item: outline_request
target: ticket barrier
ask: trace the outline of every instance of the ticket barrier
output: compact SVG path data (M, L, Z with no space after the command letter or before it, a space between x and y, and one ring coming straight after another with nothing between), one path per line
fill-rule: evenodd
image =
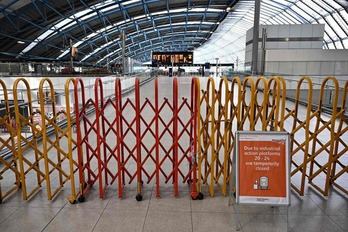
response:
M9 150L13 157L6 159L0 155L0 204L5 199L12 194L21 187L20 180L20 174L18 170L18 159L17 152L15 146L16 127L14 118L12 117L9 102L8 95L8 91L6 86L4 82L0 79L0 84L2 89L3 95L2 99L3 105L1 110L2 112L0 119L0 130L6 136L0 136L0 151Z

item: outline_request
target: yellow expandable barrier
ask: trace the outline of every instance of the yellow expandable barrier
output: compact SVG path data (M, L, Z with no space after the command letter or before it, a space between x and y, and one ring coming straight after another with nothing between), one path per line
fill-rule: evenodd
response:
M268 91L266 95L267 97L267 102L266 117L264 122L263 120L263 127L262 125L263 130L274 131L279 131L279 126L282 127L281 122L284 121L280 118L281 112L283 109L281 103L282 87L285 87L278 77L271 77L268 81Z
M40 111L33 111L31 92L30 86L26 79L20 78L15 80L13 87L15 114L17 133L17 148L21 181L23 200L27 200L37 192L41 188L42 184L46 179L46 175L41 169L44 165L44 156L41 145L39 148L38 140L42 138L42 131L41 127L34 118L41 118ZM27 103L19 103L19 94L23 94L25 98L23 100ZM25 86L24 91L18 88L21 83ZM34 183L31 179L36 177L36 181ZM25 109L27 105L29 109ZM30 181L28 185L26 183Z
M16 191L20 186L20 175L18 171L17 157L17 153L15 147L15 143L14 138L16 134L15 121L14 117L12 117L9 103L8 94L7 88L4 82L0 79L0 84L2 88L3 98L1 99L3 102L1 112L2 110L3 114L0 118L0 134L1 132L0 141L0 151L8 150L13 156L5 160L1 155L0 158L0 204L7 197Z
M69 145L71 142L71 136L69 139L69 134L71 134L71 125L66 127L59 123L67 118L67 111L64 109L57 110L55 96L54 86L51 80L47 78L43 78L40 82L39 91L39 97L41 116L41 121L44 159L45 163L45 168L48 200L52 200L70 179L74 184L74 174L71 170L71 154L68 149L62 149L67 146L61 147L61 144L65 144ZM57 178L58 183L54 189L51 184L51 180Z
M283 131L285 130L284 125L285 110L286 104L286 99L287 95L286 91L287 87L286 86L286 82L284 78L282 77L276 77L279 79L282 92L281 90L280 95L281 93L280 97L281 101L279 108L280 108L280 114L279 127L279 131Z
M225 165L226 163L228 167L223 170L228 173L225 174L226 180L226 184L230 184L233 177L230 176L232 164L233 164L233 154L235 134L235 131L239 130L241 126L241 119L242 111L241 107L242 91L242 85L241 81L239 77L234 77L231 82L230 88L229 101L228 100L229 106L228 110L229 112L228 116L227 133L228 146L226 150L228 162L225 161Z
M70 174L71 192L71 196L67 197L70 203L75 203L77 202L77 198L80 192L75 190L80 186L75 187L75 174L78 173L78 164L77 159L78 161L77 152L77 143L76 139L73 135L74 125L76 125L76 117L74 117L72 108L70 105L70 93L73 93L75 79L73 78L68 78L65 83L65 92L66 106L67 128L67 134L66 134L68 141L67 147L68 149L69 168ZM70 86L72 87L70 92Z
M215 147L214 148L215 137L213 132L215 131L215 105L216 99L214 78L209 78L207 82L207 87L202 96L200 96L200 107L198 125L200 125L201 131L198 132L198 151L199 149L198 158L198 181L208 185L208 187L210 183L209 192L212 197L214 194L214 169L215 165L216 155L214 151ZM202 106L205 107L205 113L204 116L201 110ZM202 166L204 166L204 173L202 170ZM210 175L210 182L208 179Z
M348 110L346 105L347 101L348 93L348 81L346 81L344 88L342 92L342 102L340 110L337 114L337 118L339 119L338 127L336 132L335 143L335 149L333 157L333 165L331 175L331 181L330 179L331 184L339 189L343 192L348 195L348 188L343 185L347 179L348 173L348 166L346 161L343 160L348 158L343 156L343 154L347 156L348 152L348 142L344 138L348 136Z
M256 96L255 93L256 89L254 81L251 77L246 77L243 82L242 90L241 103L241 118L239 124L239 130L248 130L252 131L255 130L255 100ZM250 94L247 94L247 88L251 89L249 90ZM250 97L250 99L247 98Z
M261 128L254 128L255 130L259 130L266 131L267 129L267 122L268 102L269 87L268 86L267 81L264 77L260 77L256 80L255 85L255 96L254 101L255 99L255 104L254 108L255 112L254 115L255 125L257 125L257 121L261 123ZM263 84L262 85L262 86L259 85Z
M320 92L320 96L319 100L318 107L311 115L311 123L315 123L315 126L313 130L309 132L311 134L310 141L312 142L310 155L308 159L310 166L309 174L308 178L310 184L325 196L327 196L329 188L331 171L334 154L336 133L335 123L338 116L337 111L338 102L339 86L338 82L336 78L330 76L330 77L325 78L321 85ZM323 117L322 113L324 101L324 93L327 88L327 82L332 81L334 85L333 92L331 89L332 103L331 101L332 111L331 116L327 118Z
M227 192L227 180L229 160L228 145L228 131L230 130L229 125L228 113L230 96L229 86L227 78L220 79L219 88L217 92L216 100L217 106L217 113L215 121L216 122L214 134L216 135L215 144L215 148L214 152L216 153L215 174L215 182L224 196ZM219 182L222 178L222 184Z
M292 109L286 108L286 113L283 118L283 122L288 121L293 126L290 132L290 141L291 163L292 164L291 177L300 177L298 178L292 178L291 186L299 195L303 196L304 194L305 182L307 166L307 159L309 152L309 128L310 124L311 108L307 106L306 114L302 114L299 112L300 100L301 89L308 89L307 98L307 104L311 106L312 102L313 88L312 81L309 77L305 76L299 80L296 91L296 96L294 100L294 108ZM303 87L306 83L308 86ZM299 183L294 181L300 180Z

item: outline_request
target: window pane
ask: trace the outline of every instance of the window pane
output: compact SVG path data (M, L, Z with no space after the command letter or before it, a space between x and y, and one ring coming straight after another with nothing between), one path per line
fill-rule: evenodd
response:
M332 28L336 33L339 37L345 37L345 33L344 32L341 28L333 18L332 16L328 16L326 19L331 26Z
M292 10L298 14L298 15L295 16L298 17L300 17L298 16L302 17L309 22L312 22L313 20L313 18L297 6L295 5L291 7Z
M288 10L285 11L286 15L287 14L299 23L302 23L303 22L302 19L301 19L295 15L292 11L288 9Z
M304 7L304 4L301 2L304 2L308 7L305 8L311 7L310 8L317 12L316 15L317 13L323 15L327 14L327 12L320 6L313 1L311 0L303 0L298 4L301 8L302 4Z
M348 47L348 38L345 38L343 41L343 43L346 50Z

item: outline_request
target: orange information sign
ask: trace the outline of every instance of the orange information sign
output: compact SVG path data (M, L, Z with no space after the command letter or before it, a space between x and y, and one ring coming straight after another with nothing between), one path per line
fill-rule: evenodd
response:
M279 205L289 205L290 186L289 149L289 136L287 132L273 132L241 131L236 133L236 142L237 190L237 203L254 204Z

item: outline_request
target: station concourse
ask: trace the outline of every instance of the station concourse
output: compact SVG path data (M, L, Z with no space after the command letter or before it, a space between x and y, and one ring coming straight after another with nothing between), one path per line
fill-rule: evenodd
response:
M92 0L36 1L3 0L0 6L0 232L74 231L207 232L233 231L302 232L346 232L348 228L348 2L319 0L203 0Z
M204 200L191 200L189 184L179 181L179 196L175 198L173 189L171 184L162 184L160 197L156 197L155 181L142 185L143 201L135 201L136 185L133 181L131 185L126 184L122 198L118 198L118 188L116 184L107 187L104 197L100 200L97 186L92 187L83 203L71 204L66 198L71 190L67 184L58 195L50 201L47 200L47 194L44 187L29 199L23 202L21 191L18 191L3 202L0 207L2 221L0 225L1 231L236 231L236 214L235 207L228 205L228 197L224 196L216 189L214 196L210 196L208 188L203 187ZM306 183L305 194L301 196L291 191L290 224L292 231L347 231L347 197L335 189L331 189L328 197L324 197ZM286 231L286 207L254 206L240 206L240 212L243 231ZM167 97L172 90L172 77L159 77L160 98ZM190 86L192 77L180 77L179 82L180 98L190 98ZM141 100L147 98L154 102L154 80L151 81L141 86ZM122 97L134 99L134 90ZM132 162L128 165L129 170L134 170L136 165ZM206 86L207 78L200 78L202 86ZM52 181L52 185L60 185L56 176ZM287 100L286 105L290 109L294 103ZM299 113L304 115L306 107L302 106ZM291 124L286 124L285 128L291 129ZM28 188L36 184L28 182ZM166 168L171 169L170 164ZM345 178L343 182L347 183Z

